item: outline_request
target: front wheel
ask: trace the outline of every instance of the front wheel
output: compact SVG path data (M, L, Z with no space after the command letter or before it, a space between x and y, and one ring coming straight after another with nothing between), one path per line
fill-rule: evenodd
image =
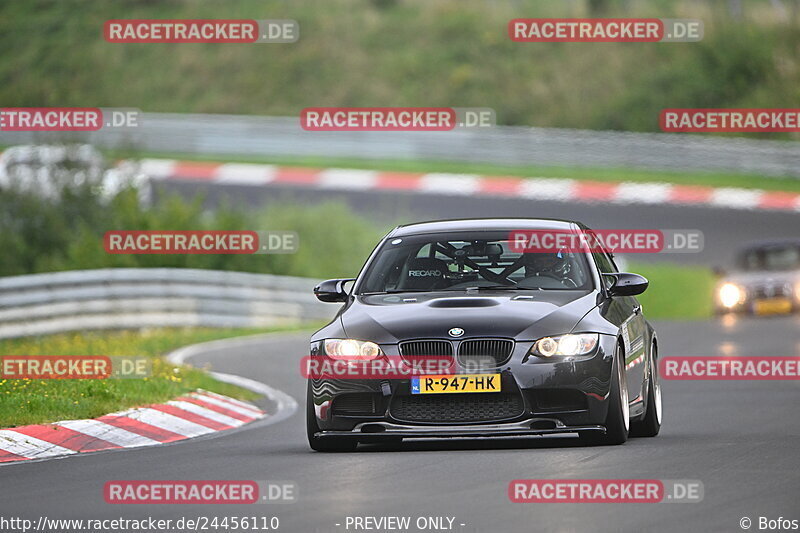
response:
M630 426L630 415L624 353L619 343L615 351L610 390L608 410L606 421L606 433L592 432L587 432L580 435L582 441L588 445L616 445L625 443L628 438Z
M310 382L307 389L306 412L307 437L310 446L313 450L321 452L341 452L354 451L358 443L357 439L337 437L328 437L322 438L315 435L320 430L317 422L311 390Z

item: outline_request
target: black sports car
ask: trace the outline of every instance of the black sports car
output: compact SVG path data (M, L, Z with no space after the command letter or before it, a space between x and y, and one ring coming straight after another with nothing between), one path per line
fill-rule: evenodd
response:
M333 373L309 375L307 396L307 430L310 446L317 451L351 451L360 442L414 438L510 436L576 433L588 444L621 444L631 436L656 436L661 425L661 393L658 376L656 336L635 296L647 289L648 281L639 275L619 272L611 255L600 251L562 249L533 253L521 252L509 238L514 231L591 232L586 226L572 221L537 219L472 219L419 223L395 228L377 245L356 279L336 279L323 282L313 290L320 301L345 303L332 322L312 335L309 361L335 364L340 368L392 360L413 370L393 374ZM446 373L416 375L415 358L435 358L448 364Z

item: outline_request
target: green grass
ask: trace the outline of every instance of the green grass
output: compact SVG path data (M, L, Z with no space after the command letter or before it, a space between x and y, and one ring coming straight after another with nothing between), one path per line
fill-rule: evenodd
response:
M127 408L165 401L199 388L245 400L254 400L259 396L250 391L215 380L203 370L186 366L176 367L163 360L161 356L182 346L212 340L265 332L257 329L186 329L72 333L0 341L0 355L79 355L142 356L152 358L152 376L141 379L68 380L55 379L49 380L0 380L0 428L51 422L68 419L92 418Z
M253 163L319 168L344 168L421 173L435 172L476 174L485 176L566 178L584 181L617 182L661 182L674 184L716 187L732 187L794 192L800 192L800 179L767 177L755 174L716 172L689 172L644 170L625 168L604 168L551 166L537 165L517 166L450 161L400 160L376 160L352 158L320 157L253 157L225 154L195 154L118 151L108 152L110 159L139 158L159 158L198 161Z
M713 291L716 281L715 274L707 267L692 267L669 264L639 264L633 263L626 269L644 276L651 282L648 289L638 298L648 319L676 319L685 320L710 318L713 313Z

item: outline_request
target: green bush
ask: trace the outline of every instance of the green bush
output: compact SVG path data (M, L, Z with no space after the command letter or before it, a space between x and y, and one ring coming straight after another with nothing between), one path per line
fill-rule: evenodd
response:
M152 207L144 207L139 202L134 188L123 190L106 203L97 192L87 186L74 189L64 189L56 199L50 199L9 189L0 189L0 276L64 270L118 267L176 267L244 271L310 277L343 276L356 274L366 255L382 234L373 224L351 213L345 205L333 203L314 206L275 204L259 210L247 210L224 204L211 211L204 210L202 196L187 200L175 195L163 197ZM103 235L110 230L285 230L298 232L300 245L297 253L278 255L175 254L129 255L108 254L103 247Z

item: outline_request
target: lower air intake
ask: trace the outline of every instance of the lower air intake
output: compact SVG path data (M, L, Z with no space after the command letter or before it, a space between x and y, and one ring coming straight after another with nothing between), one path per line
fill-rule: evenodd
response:
M449 394L398 396L393 402L391 408L391 415L398 420L412 422L442 423L487 422L514 418L523 414L524 406L522 399L518 394L488 393L486 394Z

